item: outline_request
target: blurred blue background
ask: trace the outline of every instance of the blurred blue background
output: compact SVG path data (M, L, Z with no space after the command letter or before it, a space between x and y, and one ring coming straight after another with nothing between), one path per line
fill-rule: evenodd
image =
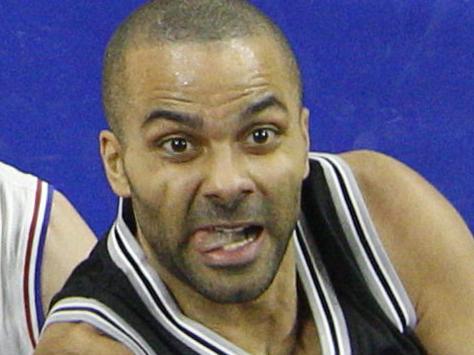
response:
M474 2L469 0L294 0L290 1L261 0L253 2L278 22L288 36L299 59L305 84L305 102L312 112L311 133L313 150L336 152L365 148L385 152L412 166L438 188L459 210L472 229L474 225L474 207L472 201L474 190ZM108 39L119 22L143 1L1 0L0 8L0 159L49 181L66 194L97 234L104 234L114 216L116 201L106 182L99 158L97 137L99 130L106 127L100 100L100 78L102 54Z

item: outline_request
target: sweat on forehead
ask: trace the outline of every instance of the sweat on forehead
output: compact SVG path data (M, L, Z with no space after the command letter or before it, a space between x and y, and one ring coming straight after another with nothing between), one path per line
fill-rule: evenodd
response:
M125 54L137 48L155 46L162 44L183 43L202 43L254 36L268 36L277 42L282 51L282 55L288 63L288 69L297 86L301 99L301 87L299 70L293 53L285 37L276 25L265 15L248 2L240 0L157 0L147 2L133 13L121 24L112 37L107 47L104 59L103 78L103 102L107 120L111 128L119 137L123 136L120 123L121 106L127 103L124 75L125 69Z

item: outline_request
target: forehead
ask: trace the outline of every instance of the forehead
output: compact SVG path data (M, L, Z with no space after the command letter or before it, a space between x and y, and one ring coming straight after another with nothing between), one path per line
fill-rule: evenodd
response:
M261 36L200 43L162 43L155 46L145 45L127 52L125 58L126 85L127 93L131 99L141 101L146 100L165 99L168 94L170 99L188 101L213 106L217 106L241 96L256 94L263 91L268 91L281 96L297 96L297 91L286 60L281 49L276 41L267 36Z

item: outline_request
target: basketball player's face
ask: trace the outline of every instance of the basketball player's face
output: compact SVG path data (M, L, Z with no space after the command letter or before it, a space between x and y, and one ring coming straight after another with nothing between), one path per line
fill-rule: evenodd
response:
M260 37L199 44L171 44L156 48L147 47L132 51L127 56L128 100L123 122L125 138L121 153L126 184L114 190L125 196L131 195L137 220L139 238L152 262L170 288L185 283L210 299L219 302L241 302L256 298L271 284L284 255L298 215L301 184L307 169L307 110L300 108L297 89L279 49L271 39Z

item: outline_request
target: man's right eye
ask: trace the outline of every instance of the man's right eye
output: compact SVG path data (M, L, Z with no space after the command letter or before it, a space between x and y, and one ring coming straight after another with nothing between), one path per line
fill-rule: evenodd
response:
M192 143L190 139L185 136L171 136L160 141L158 146L165 156L173 159L174 158L180 161L185 161L193 158L198 152L198 146Z

